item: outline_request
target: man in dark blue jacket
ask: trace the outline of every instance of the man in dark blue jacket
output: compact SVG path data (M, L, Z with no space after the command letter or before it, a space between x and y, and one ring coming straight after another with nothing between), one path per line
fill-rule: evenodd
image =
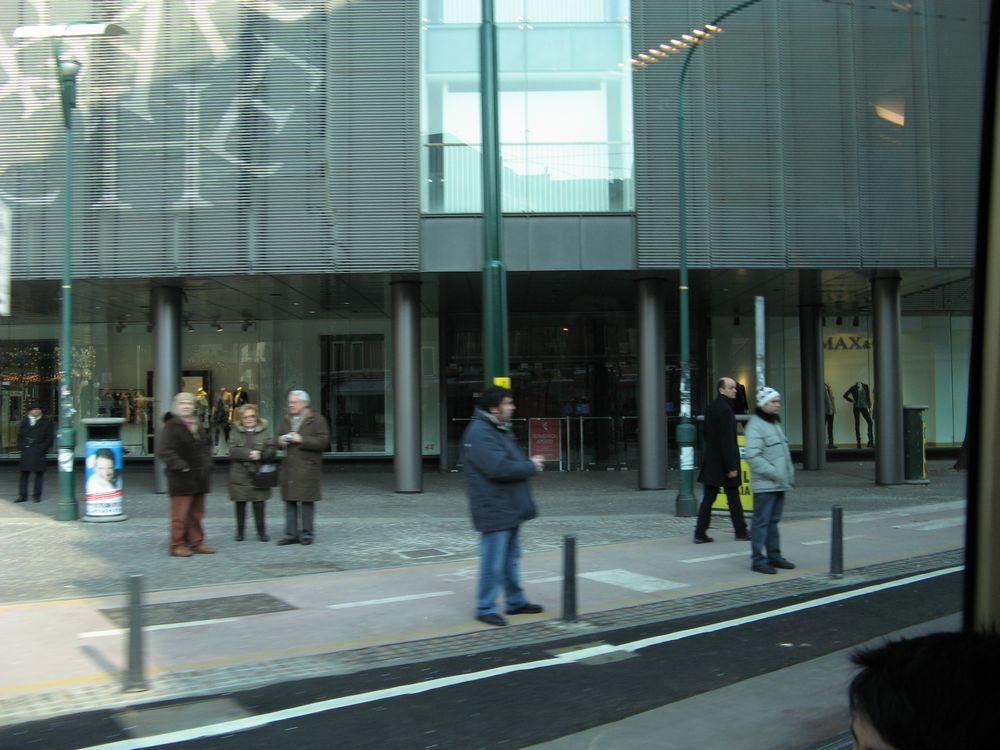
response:
M527 601L519 581L520 540L519 529L521 523L536 517L537 513L528 481L532 475L543 470L544 459L538 456L527 458L517 445L510 431L509 423L516 408L509 390L493 385L484 391L462 440L462 459L465 469L473 525L481 534L480 567L476 609L477 620L490 625L501 626L508 624L497 610L496 601L500 588L504 588L507 614L533 614L543 612L542 606Z

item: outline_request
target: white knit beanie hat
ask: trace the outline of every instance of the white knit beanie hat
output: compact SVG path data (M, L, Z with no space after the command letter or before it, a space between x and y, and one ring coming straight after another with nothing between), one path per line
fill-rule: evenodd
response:
M757 390L757 406L762 407L771 401L780 398L780 394L777 390L765 386Z

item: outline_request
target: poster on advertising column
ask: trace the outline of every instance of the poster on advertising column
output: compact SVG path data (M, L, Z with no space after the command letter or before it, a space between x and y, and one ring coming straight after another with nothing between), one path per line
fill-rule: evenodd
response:
M122 444L120 440L87 440L86 445L85 474L85 516L90 517L99 517L120 516L123 512L123 494L121 477L122 457Z
M560 469L562 462L562 420L557 418L531 418L529 422L529 455L539 455L546 461L560 461Z

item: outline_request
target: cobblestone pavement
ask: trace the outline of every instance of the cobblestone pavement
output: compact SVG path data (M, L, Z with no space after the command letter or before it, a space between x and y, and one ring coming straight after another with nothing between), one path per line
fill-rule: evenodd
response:
M282 512L280 500L268 503L270 543L260 543L249 527L246 541L235 543L232 507L226 496L226 467L217 467L206 520L207 542L219 548L219 554L186 559L167 557L166 497L152 492L152 466L132 463L125 470L126 521L106 524L55 521L57 485L55 470L47 472L47 498L41 503L13 504L18 472L10 464L0 474L0 564L4 572L0 585L0 603L123 593L128 572L143 573L148 591L242 582L321 572L393 567L476 557L478 540L468 520L463 476L426 472L423 494L395 494L392 475L385 467L345 470L330 465L324 468L324 499L317 511L317 543L310 547L274 545L281 534ZM581 547L691 534L694 519L675 517L676 471L669 478L670 490L636 491L637 473L617 472L547 473L535 479L535 495L541 510L540 518L526 525L523 541L526 553L560 548L564 535L575 534ZM963 498L965 475L949 471L950 461L930 462L930 484L877 487L872 462L832 462L822 472L798 472L798 487L789 494L785 515L788 520L828 515L833 504L844 507L845 516L865 511L952 501ZM714 519L714 533L730 533L729 517L723 513Z

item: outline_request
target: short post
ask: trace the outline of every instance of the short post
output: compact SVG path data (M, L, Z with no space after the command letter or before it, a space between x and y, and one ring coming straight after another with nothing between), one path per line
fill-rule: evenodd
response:
M123 690L127 692L141 692L149 689L144 673L143 627L142 606L142 574L133 573L128 576L128 638L126 659L127 663L127 674Z
M576 564L576 535L565 535L563 550L563 580L562 621L567 622L575 622L577 618Z
M831 577L838 578L842 577L843 573L843 507L834 505L832 509L831 540L831 550L830 573Z

